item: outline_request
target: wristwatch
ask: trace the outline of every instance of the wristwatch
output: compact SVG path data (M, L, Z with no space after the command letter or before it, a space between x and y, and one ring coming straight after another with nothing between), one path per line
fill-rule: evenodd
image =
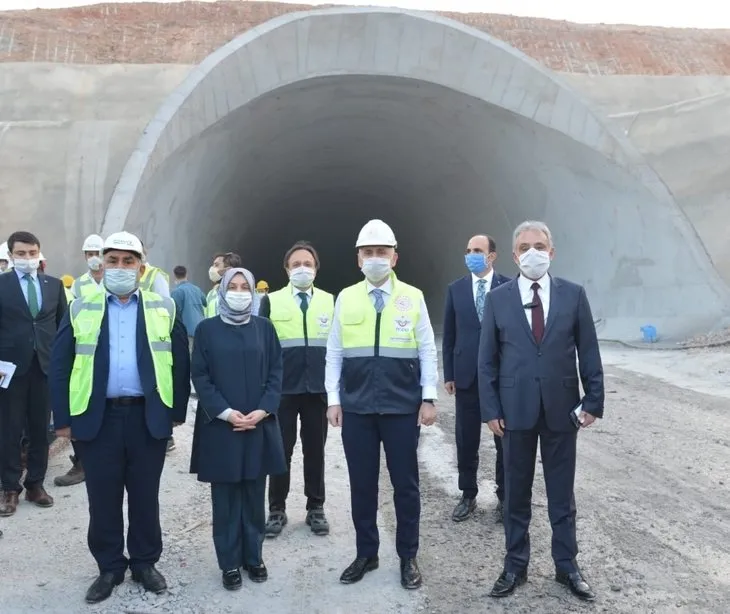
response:
M422 402L424 403L428 403L434 405L435 405L435 400L433 399L423 399Z

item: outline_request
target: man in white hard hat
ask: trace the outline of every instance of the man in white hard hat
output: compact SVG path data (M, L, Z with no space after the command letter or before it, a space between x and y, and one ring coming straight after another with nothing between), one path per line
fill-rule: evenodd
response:
M173 427L185 421L190 389L190 370L187 333L176 312L174 300L138 288L144 271L142 246L138 238L128 232L118 232L108 237L104 244L104 290L73 301L56 337L52 356L51 397L57 435L74 438L84 464L90 513L88 537L89 548L98 565L100 574L85 594L87 602L95 603L108 599L115 586L123 582L127 568L131 568L133 580L142 584L146 590L160 594L168 589L165 579L155 568L163 548L159 514L159 489L167 443ZM122 508L126 488L128 499L129 525L126 541L129 558L124 555L125 541Z
M169 275L163 270L158 267L152 265L148 262L147 255L147 250L142 242L143 258L143 263L145 266L144 273L140 282L140 289L154 292L164 297L170 297Z
M0 246L0 274L8 270L13 268L12 261L8 250L8 246L7 242L3 242Z
M71 290L72 294L76 298L93 295L103 288L103 261L101 256L104 244L102 237L96 234L90 234L84 241L82 247L82 251L86 264L88 270L74 281Z
M417 448L421 425L428 426L435 422L438 378L437 354L432 327L421 291L400 281L392 271L397 261L395 236L390 227L381 220L371 220L362 229L357 240L358 264L366 279L342 291L336 301L332 328L327 342L325 384L328 397L328 418L332 426L342 427L342 438L350 479L352 517L356 532L357 555L354 561L341 575L340 581L345 584L354 583L379 566L377 516L381 442L384 448L393 489L397 522L396 547L400 560L401 585L406 589L418 589L423 582L416 559L419 542L420 498Z

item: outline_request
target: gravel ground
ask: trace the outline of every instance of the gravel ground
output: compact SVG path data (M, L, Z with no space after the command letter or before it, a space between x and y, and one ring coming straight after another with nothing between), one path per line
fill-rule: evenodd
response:
M314 537L305 526L300 463L297 458L289 507L290 522L280 538L266 543L264 554L271 580L259 586L246 582L242 591L229 594L220 587L211 538L209 492L186 472L192 428L187 424L176 431L177 448L169 455L161 493L165 550L159 565L172 589L163 597L146 596L128 579L105 604L86 606L82 596L97 572L85 544L87 505L84 487L50 488L57 504L51 511L22 504L15 518L0 520L5 536L0 543L0 611L10 613L220 613L348 613L396 614L483 611L522 613L583 612L639 613L727 613L730 609L730 440L724 419L730 406L730 389L724 370L730 351L650 352L609 348L603 353L607 368L607 418L581 436L576 493L581 567L599 595L597 603L590 607L575 600L553 581L544 488L539 465L534 492L533 553L529 582L512 597L497 603L486 596L502 565L503 528L492 519L494 455L490 438L484 436L480 506L474 519L458 525L449 520L457 495L453 439L453 403L444 399L438 425L423 431L421 454L423 505L420 563L426 581L423 590L410 593L400 589L393 543L394 519L387 474L382 473L381 524L381 567L355 586L341 586L336 579L354 554L346 470L338 431L332 431L328 449L328 512L333 531L329 537ZM68 467L64 455L52 459L49 482Z

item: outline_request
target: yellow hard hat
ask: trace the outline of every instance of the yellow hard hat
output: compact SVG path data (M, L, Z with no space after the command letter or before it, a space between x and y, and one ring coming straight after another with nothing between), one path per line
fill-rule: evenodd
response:
M269 286L267 282L263 280L261 280L257 283L256 288L258 290L268 290Z
M74 279L71 275L67 274L66 274L61 277L61 280L65 288L69 288L73 285Z

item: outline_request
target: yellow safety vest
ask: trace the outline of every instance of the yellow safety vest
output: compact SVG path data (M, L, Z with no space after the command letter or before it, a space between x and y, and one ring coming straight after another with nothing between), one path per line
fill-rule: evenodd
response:
M68 305L69 304L75 299L75 298L71 291L67 288L64 287L64 290Z
M139 286L141 290L153 291L154 281L158 274L165 278L169 286L169 277L167 273L161 269L152 265L146 264L144 273L140 279Z
M76 279L72 286L72 295L77 298L91 296L99 292L101 288L93 278L89 272L87 272Z
M206 298L205 318L209 318L214 317L218 315L218 286L217 286L210 290Z
M303 346L318 347L326 347L327 339L331 328L334 310L334 296L324 291L313 288L312 295L308 300L308 308L306 314L306 339L304 328L304 320L300 305L294 295L294 291L291 284L284 288L268 295L270 306L270 313L269 318L274 326L283 349Z
M74 363L69 388L69 404L71 417L81 415L87 410L93 387L94 360L107 302L107 292L99 290L96 294L76 299L70 307L70 317L76 343ZM143 311L146 329L155 372L157 390L163 403L171 408L173 403L172 352L171 335L175 320L175 304L173 300L148 291L139 291L140 307Z

